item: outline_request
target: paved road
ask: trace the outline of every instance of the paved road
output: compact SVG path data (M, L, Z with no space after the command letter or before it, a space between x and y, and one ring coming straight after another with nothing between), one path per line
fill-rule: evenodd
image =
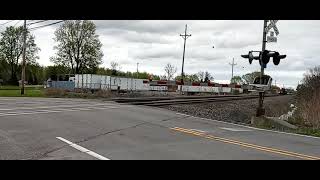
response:
M320 139L256 129L199 118L189 116L158 108L147 107L119 104L112 102L104 102L95 100L67 99L23 98L0 98L0 159L37 159L41 160L60 159L85 159L90 160L105 159L118 160L127 159L131 160L138 159L146 160L153 159L198 159L202 160L215 159L305 159L320 159Z

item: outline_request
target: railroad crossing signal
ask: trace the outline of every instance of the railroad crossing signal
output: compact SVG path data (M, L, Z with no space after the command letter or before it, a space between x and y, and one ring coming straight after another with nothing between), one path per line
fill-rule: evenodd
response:
M270 36L267 36L267 42L277 42L277 37L274 36L274 32L271 31L270 34Z
M273 29L277 36L278 34L279 36L279 32L276 26L276 24L278 20L270 20L270 23L265 29L266 32L270 32L269 31L272 27Z
M251 51L247 54L249 55L241 55L241 57L246 58L248 59L250 64L252 64L252 61L255 60L259 60L260 65L264 65L265 69L267 67L265 66L269 63L271 56L273 59L274 66L275 65L279 65L281 59L287 58L286 57L286 55L280 55L280 53L275 51L272 51L266 50L262 52L260 51ZM254 56L252 53L255 52L259 52L259 56Z

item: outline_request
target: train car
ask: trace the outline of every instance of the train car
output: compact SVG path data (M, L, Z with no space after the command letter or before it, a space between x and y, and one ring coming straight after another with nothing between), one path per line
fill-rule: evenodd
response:
M285 88L281 88L279 92L279 95L287 95L288 93L286 89Z

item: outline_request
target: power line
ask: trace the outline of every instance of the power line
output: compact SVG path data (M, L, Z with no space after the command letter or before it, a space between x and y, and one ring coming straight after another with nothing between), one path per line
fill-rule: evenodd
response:
M39 23L44 22L49 20L42 20L35 22L26 24L29 26L30 25Z
M4 25L14 21L16 20L10 20L6 22L1 24L0 25Z
M14 26L15 28L17 24L21 22L21 20L18 20L18 22L14 24Z
M31 30L35 30L45 27L49 26L63 22L65 20L61 20L61 21L56 22L45 25L40 26L28 29Z

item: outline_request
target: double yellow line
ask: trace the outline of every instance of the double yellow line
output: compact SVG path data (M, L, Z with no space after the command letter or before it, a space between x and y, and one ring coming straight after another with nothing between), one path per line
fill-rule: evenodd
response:
M235 140L225 138L209 135L203 132L188 129L177 127L173 127L175 128L169 128L175 131L177 131L202 137L213 140L230 144L238 145L244 147L258 150L271 153L279 154L292 157L298 158L306 160L320 160L320 157L311 156L288 151L278 149L266 147L258 145L247 143Z

